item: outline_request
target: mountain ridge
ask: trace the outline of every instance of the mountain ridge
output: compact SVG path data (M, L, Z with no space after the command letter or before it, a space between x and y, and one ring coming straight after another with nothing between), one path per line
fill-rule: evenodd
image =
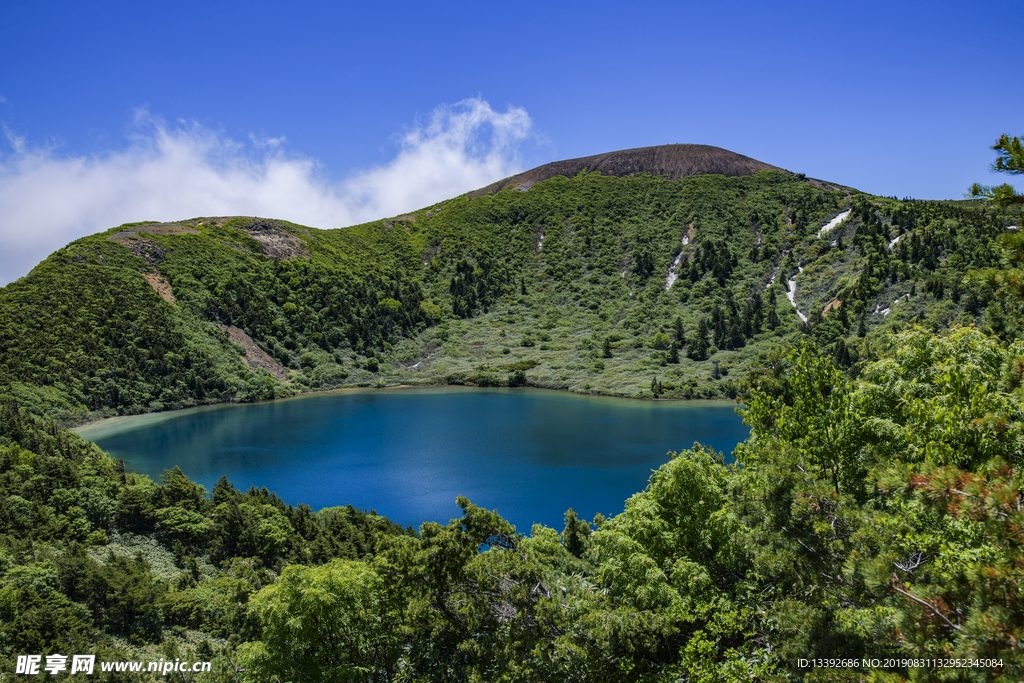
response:
M672 144L634 148L551 162L501 180L469 193L470 198L491 194L509 188L526 190L536 183L557 176L573 177L582 171L599 172L607 176L621 177L641 173L666 177L671 180L700 175L722 175L729 177L751 175L762 170L786 170L720 147L689 143Z

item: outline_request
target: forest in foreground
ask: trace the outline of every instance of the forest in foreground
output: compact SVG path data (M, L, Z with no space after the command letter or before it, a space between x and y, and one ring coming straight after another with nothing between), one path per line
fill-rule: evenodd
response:
M0 548L0 670L12 675L17 655L94 653L98 660L211 660L210 674L173 673L181 681L483 681L1020 680L1024 673L1024 515L1020 508L1024 342L1019 340L1023 241L1015 231L1020 202L1000 188L975 188L996 202L921 202L873 197L773 170L750 176L687 178L577 176L450 202L412 215L342 231L320 231L275 221L237 219L126 226L70 244L0 294ZM405 530L370 511L286 505L267 490L238 491L224 478L209 492L176 469L151 482L62 427L91 415L142 412L222 400L253 400L350 383L380 385L417 379L425 382L528 384L632 396L736 396L752 434L731 463L700 444L672 456L615 517L584 520L567 510L564 529L515 530L500 515L460 498L462 518ZM96 671L94 680L158 680L156 675ZM1024 166L1019 141L999 158Z

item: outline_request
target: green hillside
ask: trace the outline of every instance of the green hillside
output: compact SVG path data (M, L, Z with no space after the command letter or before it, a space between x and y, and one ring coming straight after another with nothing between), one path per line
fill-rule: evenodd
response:
M75 241L0 292L0 385L23 405L67 423L93 415L134 413L229 400L249 401L342 386L380 386L408 383L522 384L634 397L737 397L752 364L772 348L809 334L847 368L870 356L870 336L916 322L932 329L981 321L1007 331L1017 323L985 314L992 295L985 288L964 288L968 270L999 265L994 239L1018 218L1013 212L968 204L904 201L874 197L776 170L764 170L748 177L700 176L673 180L645 175L552 177L529 188L449 201L401 217L338 230L317 230L267 218L195 219L169 224L130 224ZM843 214L848 218L824 235L819 230ZM795 278L793 304L787 297L788 282Z

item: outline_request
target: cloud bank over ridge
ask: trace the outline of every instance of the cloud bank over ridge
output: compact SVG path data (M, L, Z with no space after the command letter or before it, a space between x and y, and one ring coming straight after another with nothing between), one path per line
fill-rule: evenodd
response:
M54 146L33 146L5 127L7 149L0 153L0 286L24 275L48 254L76 238L125 223L143 220L181 220L195 216L246 215L283 218L313 227L336 228L409 211L472 190L521 171L517 149L531 135L532 123L525 109L512 107L500 113L479 97L437 107L427 118L397 136L399 151L390 162L353 173L342 182L330 182L316 159L288 154L284 138L250 138L245 144L194 123L170 125L144 111L138 111L128 147L93 157L63 155Z

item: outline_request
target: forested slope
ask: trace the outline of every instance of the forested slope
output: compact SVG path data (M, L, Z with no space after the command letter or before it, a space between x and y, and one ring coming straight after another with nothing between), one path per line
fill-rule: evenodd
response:
M0 292L0 386L23 405L66 423L88 416L144 412L226 400L255 400L324 388L415 383L521 384L636 397L736 397L753 360L808 333L846 368L870 357L870 334L917 322L933 329L979 321L1009 332L1017 323L991 304L992 287L963 285L967 271L999 265L994 240L1018 219L1008 208L876 198L772 169L744 177L698 176L677 180L648 176L605 177L595 173L549 178L524 192L509 190L473 198L466 196L398 218L339 230L319 230L263 218L195 219L172 224L131 224L76 241Z

